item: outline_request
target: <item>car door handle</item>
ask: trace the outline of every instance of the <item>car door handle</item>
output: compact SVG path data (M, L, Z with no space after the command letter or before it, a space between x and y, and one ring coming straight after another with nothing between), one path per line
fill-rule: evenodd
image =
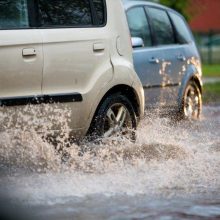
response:
M186 57L183 55L181 54L177 56L177 59L181 61L186 61Z
M150 63L159 64L159 62L160 62L158 58L153 57L149 59L149 61Z
M94 44L93 45L93 51L101 51L105 50L105 46L104 43L96 43Z
M32 48L24 48L22 51L22 56L34 56L38 53L36 53L36 49Z

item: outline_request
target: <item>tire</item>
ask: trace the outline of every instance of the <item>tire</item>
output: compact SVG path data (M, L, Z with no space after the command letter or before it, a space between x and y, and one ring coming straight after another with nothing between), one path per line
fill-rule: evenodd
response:
M193 81L189 81L184 92L184 94L182 100L182 104L180 114L181 112L181 117L182 119L195 120L199 119L202 111L202 97L201 92L197 83Z
M126 96L123 95L119 93L116 93L111 95L104 100L101 104L96 112L95 116L93 119L89 133L89 137L92 137L92 139L102 138L106 138L110 137L114 135L122 135L127 138L134 141L135 139L135 131L134 131L137 127L137 120L135 112L133 107L131 103Z

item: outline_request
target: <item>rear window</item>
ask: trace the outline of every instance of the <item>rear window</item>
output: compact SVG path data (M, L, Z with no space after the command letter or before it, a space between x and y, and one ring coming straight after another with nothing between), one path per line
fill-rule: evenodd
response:
M190 43L188 42L192 41L192 39L191 35L183 19L178 15L174 13L170 12L169 13L169 14L175 27L176 31L177 42L181 44Z
M104 0L38 0L39 16L41 26L74 26L79 27L96 25L100 26L105 24L105 4Z
M27 0L0 0L0 29L21 28L25 28L29 27L28 14Z
M83 26L92 25L92 15L90 5L90 1L88 0L64 0L66 1L60 0L39 0L39 15L42 27L43 26Z

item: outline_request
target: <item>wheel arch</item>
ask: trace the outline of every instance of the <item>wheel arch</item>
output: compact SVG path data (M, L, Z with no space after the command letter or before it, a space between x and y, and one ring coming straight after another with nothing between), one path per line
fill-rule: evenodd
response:
M100 101L92 117L92 118L88 131L89 131L92 125L93 120L97 113L100 107L104 101L105 100L111 95L118 93L122 94L123 95L128 98L128 99L131 103L133 107L137 118L139 118L141 113L140 106L140 102L138 98L138 96L135 90L135 89L130 86L124 84L120 84L115 86L114 86L107 91Z
M135 111L137 117L141 116L140 115L140 104L138 100L138 97L134 89L131 87L127 85L121 84L122 85L118 85L111 88L105 95L101 101L102 102L110 95L114 94L115 93L120 93L128 98L132 105Z
M193 75L190 79L189 81L194 81L198 86L201 93L202 94L203 93L203 89L201 81L196 75Z
M180 110L182 106L182 100L185 90L187 86L190 81L194 81L198 86L201 93L202 95L203 89L203 84L201 78L201 76L196 72L197 73L194 72L187 74L182 81L181 86L179 91L178 100L178 105Z

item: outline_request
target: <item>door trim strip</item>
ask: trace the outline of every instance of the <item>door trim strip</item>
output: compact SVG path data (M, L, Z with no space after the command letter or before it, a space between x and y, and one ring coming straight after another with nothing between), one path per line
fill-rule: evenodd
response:
M83 98L81 94L79 93L70 93L66 94L59 94L47 95L31 96L13 97L4 98L0 98L0 106L15 106L28 105L28 104L32 105L45 104L59 103L78 102L82 102L83 100Z
M174 87L182 85L179 83L172 83L174 84L170 83L172 84L158 85L148 85L150 86L144 85L143 87L144 89L157 88L173 87Z

